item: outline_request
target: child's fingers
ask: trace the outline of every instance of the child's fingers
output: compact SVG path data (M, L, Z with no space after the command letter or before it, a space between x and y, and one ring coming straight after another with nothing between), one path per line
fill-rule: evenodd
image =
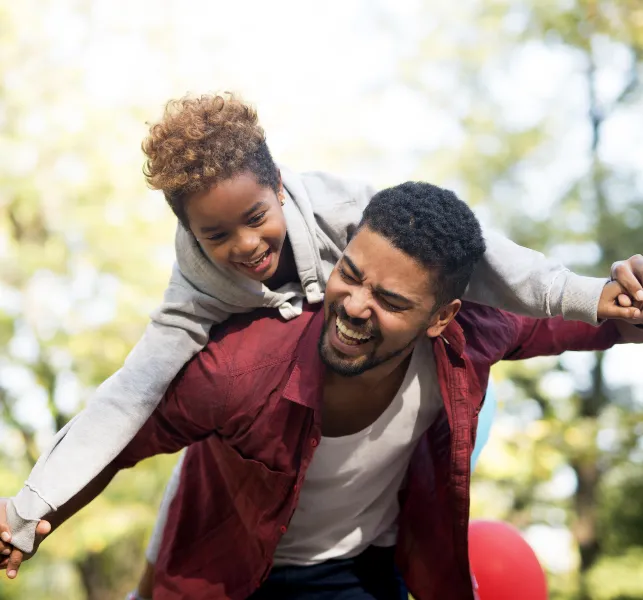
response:
M8 525L4 521L4 514L0 514L0 555L4 556L8 555L13 548L10 543L12 538L10 529ZM1 508L4 509L3 505Z
M51 525L48 521L44 520L40 520L37 526L35 531L37 535L41 536L45 536L49 534L51 531Z
M625 294L620 294L617 299L618 303L621 307L631 307L632 305L632 300L629 295Z
M641 318L641 311L634 307L623 307L615 304L605 308L600 318L609 319L621 319L629 321L634 321Z
M0 522L0 549L11 542L11 533L8 525Z

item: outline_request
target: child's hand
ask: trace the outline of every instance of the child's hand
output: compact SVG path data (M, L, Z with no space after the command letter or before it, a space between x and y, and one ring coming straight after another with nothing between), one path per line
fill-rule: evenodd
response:
M622 306L625 302L622 297L629 298L625 289L619 281L610 281L604 287L599 301L598 314L599 320L612 319L621 320L629 324L638 325L643 323L643 312L630 301L629 306ZM636 305L641 304L636 301Z
M6 508L7 499L0 499L0 569L6 569L8 578L13 579L17 577L18 571L22 562L31 558L44 538L48 535L51 530L51 526L49 522L42 520L38 523L36 530L36 537L34 551L30 554L26 554L11 545L11 533L7 523Z
M627 293L619 296L618 300L619 306L628 308L633 306L639 309L643 309L643 255L637 254L624 261L618 261L613 264L611 270L611 279L619 282Z
M7 499L5 498L0 498L0 566L4 564L7 558L10 554L13 547L10 543L11 539L11 532L7 523L5 506Z
M611 273L612 282L605 286L598 305L598 320L611 319L623 319L632 323L640 323L643 316L642 312L643 306L643 256L639 254L633 256L627 260L615 262L612 266ZM614 294L615 286L621 287L618 293Z

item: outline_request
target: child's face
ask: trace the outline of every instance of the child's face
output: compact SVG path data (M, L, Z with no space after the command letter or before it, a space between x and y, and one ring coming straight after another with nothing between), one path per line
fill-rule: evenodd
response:
M191 231L199 242L204 252L216 263L236 270L253 280L265 281L275 274L286 235L286 224L279 198L272 188L259 185L251 172L245 172L217 184L204 193L192 197L188 202L186 211Z

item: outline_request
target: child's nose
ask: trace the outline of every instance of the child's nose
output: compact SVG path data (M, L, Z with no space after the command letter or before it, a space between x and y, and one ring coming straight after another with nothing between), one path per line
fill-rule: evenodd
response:
M260 244L260 238L258 235L251 233L240 235L237 239L234 250L241 258L250 258L256 251Z

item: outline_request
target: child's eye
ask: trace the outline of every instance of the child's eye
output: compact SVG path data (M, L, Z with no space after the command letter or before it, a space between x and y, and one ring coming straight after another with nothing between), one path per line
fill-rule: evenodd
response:
M262 222L265 217L267 211L263 211L265 212L258 213L250 218L248 222L249 225L258 225Z
M226 238L227 233L221 232L223 233L217 233L207 237L207 239L214 242L219 242Z

